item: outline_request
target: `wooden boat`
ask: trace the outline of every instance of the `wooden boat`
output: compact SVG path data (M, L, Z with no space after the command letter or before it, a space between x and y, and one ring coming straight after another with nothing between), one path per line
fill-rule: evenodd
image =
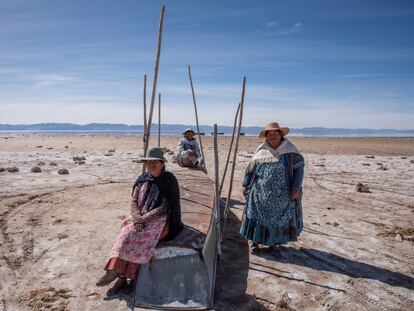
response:
M134 306L171 310L201 310L211 308L213 304L213 298L219 237L219 229L214 194L214 185L210 178L200 170L178 167L173 167L169 170L176 176L180 186L180 191L182 214L182 219L185 227L174 240L160 243L157 247L155 255L150 262L142 266L137 281L134 297Z
M218 182L218 152L216 135L224 135L224 132L217 132L217 124L214 124L214 133L215 177L215 186L209 177L201 170L177 167L170 168L177 178L180 186L182 217L185 227L173 241L161 243L157 246L156 252L151 261L141 266L134 292L134 306L150 308L173 310L183 310L188 309L195 310L208 309L213 307L217 259L220 248L220 216ZM163 21L166 6L162 6L158 36L156 63L154 77L154 88L152 93L150 115L147 123L144 95L144 125L149 124L144 145L145 155L147 150L151 131L152 117L159 64ZM197 129L199 124L194 90L192 82L190 65L188 69L195 110ZM240 107L239 129L241 125L246 78L244 76ZM146 86L146 75L144 75L144 93ZM160 138L160 126L158 132ZM161 119L159 114L159 125ZM237 142L235 150L237 151ZM204 158L203 150L201 151Z

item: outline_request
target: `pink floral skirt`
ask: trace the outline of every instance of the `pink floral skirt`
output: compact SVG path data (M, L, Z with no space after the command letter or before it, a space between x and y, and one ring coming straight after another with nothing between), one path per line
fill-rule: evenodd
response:
M134 279L137 277L139 270L141 264L149 261L154 254L156 246L160 240L168 236L168 225L166 225L166 216L158 218L146 226L144 230L138 231L130 224L130 217L126 218L121 225L121 233L111 252L111 256L104 268L105 271L113 271L130 279Z

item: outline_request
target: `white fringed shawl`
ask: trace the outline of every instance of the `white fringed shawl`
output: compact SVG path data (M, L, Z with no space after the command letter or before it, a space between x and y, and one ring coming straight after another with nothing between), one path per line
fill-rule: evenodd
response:
M278 161L278 157L283 154L291 153L295 153L300 154L298 148L291 142L286 138L285 138L277 149L273 149L266 141L258 147L254 154L245 171L245 175L252 172L257 165L263 163L267 163L274 162Z

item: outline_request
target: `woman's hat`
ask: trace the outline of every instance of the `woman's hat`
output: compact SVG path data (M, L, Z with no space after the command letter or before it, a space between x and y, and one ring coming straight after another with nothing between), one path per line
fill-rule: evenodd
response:
M188 128L186 129L185 130L182 134L184 135L188 132L192 132L194 134L196 133L190 128Z
M264 138L266 137L266 133L267 131L276 130L280 131L282 135L283 136L287 135L289 131L289 128L287 127L280 127L278 123L276 122L272 122L267 124L266 124L263 130L260 132L259 137L260 138Z
M161 148L157 147L154 147L148 150L147 157L141 158L142 161L155 160L165 161L168 162L164 157L164 154Z

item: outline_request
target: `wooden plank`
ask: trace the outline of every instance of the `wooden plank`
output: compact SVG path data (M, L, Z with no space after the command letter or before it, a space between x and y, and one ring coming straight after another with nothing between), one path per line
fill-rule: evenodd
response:
M180 167L174 165L168 168L177 178L180 188L182 220L186 228L173 240L168 242L161 242L158 247L163 247L172 245L192 248L201 249L208 231L214 202L214 188L213 181L204 173L200 170Z

